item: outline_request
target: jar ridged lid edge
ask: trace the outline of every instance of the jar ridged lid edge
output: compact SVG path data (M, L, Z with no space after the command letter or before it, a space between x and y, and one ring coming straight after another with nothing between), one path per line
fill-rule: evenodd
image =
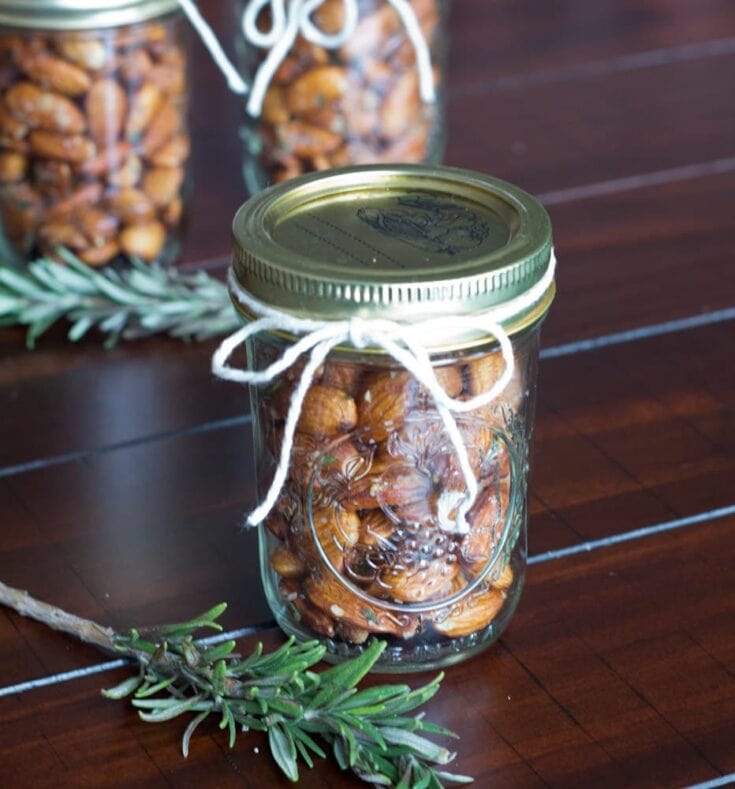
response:
M530 195L504 181L457 168L410 165L350 167L298 178L260 193L240 209L233 224L233 271L240 286L259 300L297 316L339 320L355 316L405 321L484 313L517 299L542 279L548 267L552 248L551 224L545 209ZM502 321L507 325L527 324L523 315L512 315ZM417 241L400 233L418 233L411 223L427 230ZM537 304L522 311L537 316ZM362 212L366 221L361 223L354 218Z

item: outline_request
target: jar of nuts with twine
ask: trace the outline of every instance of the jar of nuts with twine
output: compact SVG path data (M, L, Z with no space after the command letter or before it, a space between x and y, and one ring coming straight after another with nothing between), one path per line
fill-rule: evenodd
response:
M251 191L307 172L354 164L404 162L440 162L444 146L443 82L447 46L447 0L249 0L244 3L240 38L241 60L250 88L243 132L246 150L245 177Z
M91 266L102 266L128 255L148 261L170 262L179 251L188 155L186 52L182 39L184 22L176 0L0 0L0 253L5 261L19 262L37 254L53 255L58 247L66 247Z
M526 567L526 483L531 442L540 327L555 294L555 262L548 214L534 198L509 184L468 171L419 165L372 165L303 176L265 190L241 209L234 222L235 251L229 282L232 299L247 324L224 342L213 357L213 370L220 378L250 384L260 502L246 522L259 526L262 574L268 601L283 631L302 639L321 638L334 661L358 652L372 635L389 641L378 670L407 671L450 664L476 653L496 639L510 620L520 595ZM245 345L248 363L240 369L230 359Z

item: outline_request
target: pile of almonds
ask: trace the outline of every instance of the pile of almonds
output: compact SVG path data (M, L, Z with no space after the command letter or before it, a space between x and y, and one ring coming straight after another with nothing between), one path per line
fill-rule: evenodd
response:
M515 581L508 556L513 548L506 527L510 493L509 445L498 437L506 432L508 420L522 407L524 373L518 371L501 400L458 421L481 491L469 515L470 533L457 534L455 514L465 486L456 456L428 393L405 371L331 360L326 363L307 394L297 428L288 481L265 526L270 530L270 560L282 598L289 603L293 618L309 631L359 645L372 633L407 639L423 634L435 639L463 637L483 630L497 618ZM487 391L503 371L501 354L491 353L435 369L449 396L465 398ZM299 376L296 370L263 396L259 404L265 448L264 468L275 466L292 391ZM454 604L444 602L476 580L499 549L503 558L486 580ZM412 612L409 604L434 602L428 613Z
M184 173L189 154L189 137L186 130L187 90L185 53L175 19L92 33L46 32L1 33L0 38L0 213L4 238L20 257L53 253L58 246L68 247L90 266L104 266L122 253L150 261L160 258L168 240L174 238L181 220Z
M360 19L356 30L347 43L336 51L324 49L299 37L278 70L266 96L262 114L256 130L262 144L261 163L268 181L278 182L306 172L351 164L410 162L422 162L431 158L431 148L441 131L438 105L427 105L421 102L415 50L395 9L383 0L363 0L360 4ZM442 0L410 0L425 37L433 50L435 82L439 88L441 35L438 30ZM313 22L324 32L332 34L340 30L344 21L344 0L327 0L313 13Z

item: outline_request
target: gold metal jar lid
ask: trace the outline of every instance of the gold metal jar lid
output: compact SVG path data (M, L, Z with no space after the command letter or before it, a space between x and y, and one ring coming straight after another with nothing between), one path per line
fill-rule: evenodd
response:
M508 183L470 171L453 168L416 165L379 165L346 168L300 177L268 189L248 201L235 216L233 270L238 284L260 301L297 316L336 321L355 316L407 322L450 316L479 314L516 300L541 280L548 268L553 237L548 214L535 198ZM506 330L516 333L544 316L556 292L553 282L539 300L504 319ZM456 345L457 338L446 337L442 345ZM236 306L246 318L252 318L235 299Z
M180 7L177 0L0 0L0 25L38 29L74 31L90 30L128 25L145 21L174 12Z

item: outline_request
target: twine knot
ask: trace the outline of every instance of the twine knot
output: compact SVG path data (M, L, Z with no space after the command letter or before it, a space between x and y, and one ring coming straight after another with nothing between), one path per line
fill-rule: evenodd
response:
M350 344L355 348L359 350L363 350L368 347L370 340L370 328L368 323L359 317L354 317L349 321L348 336Z
M230 293L248 312L258 318L224 340L213 356L212 367L214 375L226 380L253 385L265 385L293 366L302 355L308 358L292 395L284 428L280 456L271 486L262 503L251 512L246 521L250 526L260 524L274 507L286 481L294 438L306 395L320 367L335 347L348 344L359 350L375 346L411 373L428 392L435 405L457 457L466 489L445 502L440 527L447 532L466 534L469 530L467 516L478 495L479 486L470 462L466 444L455 417L487 405L501 395L513 377L515 361L512 343L502 323L536 304L547 292L554 280L556 259L552 249L547 269L540 280L520 296L493 308L482 314L439 317L407 324L384 319L364 319L359 317L335 321L301 318L263 303L241 287L233 271L229 272ZM497 340L504 362L503 372L490 389L467 400L458 400L449 396L437 378L427 346L431 338L452 331L471 332ZM232 354L252 336L280 330L297 338L278 359L263 370L234 369L229 363Z

